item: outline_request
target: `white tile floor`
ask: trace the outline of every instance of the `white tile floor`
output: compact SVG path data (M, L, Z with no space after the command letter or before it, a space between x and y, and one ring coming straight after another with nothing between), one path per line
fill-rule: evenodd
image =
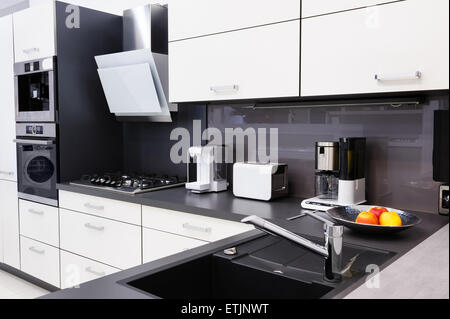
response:
M39 297L49 293L48 291L34 285L26 281L21 279L1 270L0 271L0 299L31 299Z

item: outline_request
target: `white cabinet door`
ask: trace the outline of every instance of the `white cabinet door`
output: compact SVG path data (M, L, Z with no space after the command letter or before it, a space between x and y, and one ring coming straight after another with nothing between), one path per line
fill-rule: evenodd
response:
M211 101L279 97L299 97L300 37L300 20L287 22L203 37L181 41L169 43L169 92L171 102Z
M412 91L449 89L449 1L445 0L426 1L422 0L409 0L375 7L322 16L303 20L302 25L302 63L301 90L302 96L312 96L369 93Z
M143 226L149 228L196 239L208 242L213 242L245 232L254 229L254 227L247 224L192 214L148 206L143 206Z
M0 39L1 43L0 58L0 126L1 130L0 135L0 147L1 151L0 160L0 180L17 181L16 146L13 142L15 135L15 117L14 82L14 76L13 67L14 63L13 50L13 32L12 15L0 18Z
M151 229L143 228L143 263L149 262L168 256L184 251L198 247L207 244L208 242L198 240L182 236L180 236Z
M100 278L114 273L120 271L119 269L108 266L80 256L61 250L61 289L76 287L82 283Z
M59 248L59 212L58 208L40 204L20 199L19 202L20 230L20 234L24 236Z
M17 191L17 183L13 182L0 180L0 222L3 244L3 262L8 265L17 269L20 269L20 255L19 232L18 196Z
M52 56L56 55L56 35L55 12L55 5L53 1L49 1L49 2L26 9L13 14L14 27L15 63Z
M59 249L53 247L30 239L25 237L21 236L21 270L26 273L32 276L50 284L56 287L60 287L60 256Z
M72 211L60 209L60 245L61 249L92 259L119 269L127 269L141 264L142 260L141 253L141 227Z
M302 18L306 18L308 17L339 12L341 11L350 10L354 9L367 7L385 3L392 2L392 0L338 0L340 1L332 0L302 0Z
M211 34L236 30L251 27L291 20L300 18L300 0L284 0L280 4L271 0L171 0L168 11L169 17L169 41L172 41Z
M141 205L104 198L65 191L59 191L59 207L71 210L82 212L88 214L133 224L141 225Z

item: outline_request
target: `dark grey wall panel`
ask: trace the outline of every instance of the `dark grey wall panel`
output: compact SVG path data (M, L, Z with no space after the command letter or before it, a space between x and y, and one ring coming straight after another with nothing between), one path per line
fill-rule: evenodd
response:
M65 11L67 5L58 1L56 7L57 27L57 56L59 123L60 161L60 178L62 182L78 179L82 174L115 170L122 167L122 126L109 111L99 78L94 57L98 55L120 52L122 48L122 17L83 8L80 7L80 28L67 28L65 22L68 15Z
M432 177L433 129L433 114L435 109L448 109L448 96L431 100L425 104L415 107L406 107L394 108L390 106L313 108L266 110L255 110L231 106L212 106L208 108L208 126L221 129L238 127L247 128L279 128L279 160L289 165L290 188L292 195L300 197L310 197L314 195L314 142L319 141L337 140L341 137L367 137L368 174L367 179L368 199L373 203L416 211L437 212L439 184L434 182Z

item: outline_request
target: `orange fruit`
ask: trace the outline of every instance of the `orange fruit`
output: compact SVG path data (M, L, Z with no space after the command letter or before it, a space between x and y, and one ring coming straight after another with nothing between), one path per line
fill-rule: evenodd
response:
M369 212L362 212L357 216L356 221L356 223L363 224L379 225L379 221L378 218L375 213Z
M399 215L395 212L391 212L386 212L382 213L379 219L380 223L380 225L385 226L402 226L402 221Z

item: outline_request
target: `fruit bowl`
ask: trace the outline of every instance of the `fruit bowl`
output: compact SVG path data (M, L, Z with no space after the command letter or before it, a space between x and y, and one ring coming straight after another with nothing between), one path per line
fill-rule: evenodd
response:
M368 211L375 206L363 205L357 205L353 206L342 206L333 208L328 210L327 213L334 221L356 231L367 233L394 233L406 230L415 226L421 222L420 218L413 214L405 211L386 207L389 211L396 212L400 217L402 221L402 226L393 226L373 225L356 223L355 220L360 213L364 211Z

